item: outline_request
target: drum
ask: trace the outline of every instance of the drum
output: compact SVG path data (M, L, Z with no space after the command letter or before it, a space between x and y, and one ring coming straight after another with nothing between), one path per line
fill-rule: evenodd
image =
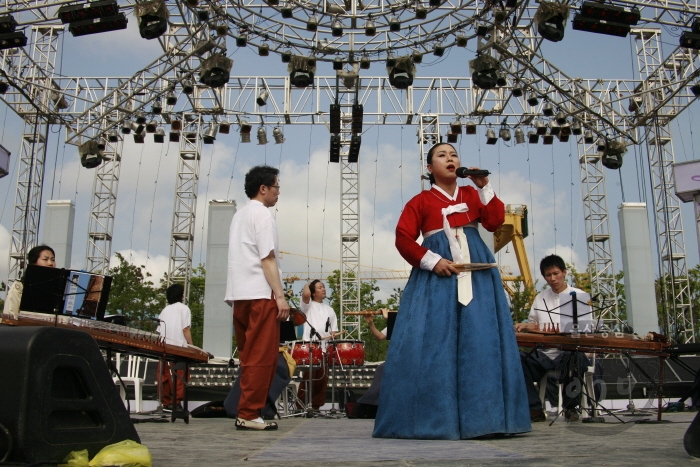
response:
M319 343L306 341L300 341L294 343L291 356L298 365L308 365L311 358L314 365L317 365L321 363L323 354L322 349Z
M345 340L343 341L338 341L330 342L327 348L329 364L341 364L345 366L364 365L365 353L363 341L355 340Z

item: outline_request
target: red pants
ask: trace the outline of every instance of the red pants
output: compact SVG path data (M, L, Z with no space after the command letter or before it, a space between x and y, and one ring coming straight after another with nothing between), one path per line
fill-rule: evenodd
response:
M238 417L247 420L253 420L259 417L259 411L264 408L269 389L276 371L279 349L280 326L277 320L278 309L275 300L268 299L234 301L234 313L233 320L241 367L246 370L241 372L241 394L238 407Z
M319 368L314 368L311 385L312 391L312 397L311 404L314 409L317 409L324 405L326 401L326 391L328 380L328 369L321 367ZM306 404L306 387L308 384L308 379L309 375L308 370L301 373L302 374L298 392L298 398L302 403Z
M159 368L159 381L161 385L161 401L163 405L177 404L185 399L185 381L189 381L189 375L183 370L173 370L173 362L165 362L165 365ZM172 395L171 370L173 373L172 378L174 379L176 390L176 400L172 401Z

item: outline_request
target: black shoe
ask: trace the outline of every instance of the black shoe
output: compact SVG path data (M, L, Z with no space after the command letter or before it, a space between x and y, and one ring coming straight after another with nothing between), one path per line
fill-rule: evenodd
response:
M575 409L566 409L564 413L565 419L570 422L574 422L579 420L579 414L577 410Z
M542 422L546 421L546 415L544 411L542 410L537 410L531 409L530 412L530 418L531 422Z

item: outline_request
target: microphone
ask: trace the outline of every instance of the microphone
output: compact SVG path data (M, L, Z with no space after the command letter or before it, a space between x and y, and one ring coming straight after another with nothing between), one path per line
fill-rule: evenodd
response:
M479 177L483 176L487 176L491 173L487 170L472 170L465 167L460 167L456 169L456 175L461 178L466 178L470 176L477 176Z

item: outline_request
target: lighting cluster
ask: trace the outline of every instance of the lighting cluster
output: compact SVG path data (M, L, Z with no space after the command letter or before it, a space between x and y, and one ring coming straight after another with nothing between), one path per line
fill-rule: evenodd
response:
M507 81L500 70L499 60L489 55L478 55L476 59L470 61L469 65L472 76L472 80L475 85L482 89L492 89L498 86L503 86L507 85Z
M412 85L416 73L416 69L414 63L415 56L404 56L396 58L389 56L386 62L386 66L390 84L398 89L406 89Z
M534 18L534 21L537 26L538 32L543 38L553 42L559 42L564 38L565 30L565 23L569 16L569 5L559 3L542 1L539 6Z
M165 0L153 0L147 2L137 3L134 8L134 11L139 23L139 31L142 38L149 40L154 39L159 37L167 31L168 27L169 12L165 4Z
M692 49L700 50L700 18L696 18L693 22L691 31L685 31L681 34L680 41L680 46Z
M68 5L60 7L58 11L58 15L63 24L69 24L69 30L75 37L117 30L126 29L128 21L124 14L119 12L119 6L115 0L102 0L76 5Z
M0 50L2 50L25 46L27 43L27 37L23 31L16 31L17 23L13 16L9 15L0 16Z
M621 37L626 37L629 33L632 26L637 24L641 16L640 10L636 7L630 8L594 2L584 1L579 14L576 14L573 21L573 29Z

